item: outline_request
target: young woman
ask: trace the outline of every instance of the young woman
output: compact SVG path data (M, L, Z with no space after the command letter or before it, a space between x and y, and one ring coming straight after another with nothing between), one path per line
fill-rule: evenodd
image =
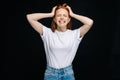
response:
M93 24L93 20L87 17L73 13L73 12L70 6L68 6L65 2L64 4L58 5L54 7L53 8L51 12L52 13L37 13L27 14L27 19L28 21L31 25L40 35L43 41L46 54L47 64L45 72L44 80L75 80L74 74L72 66L72 62L74 58L80 42L85 34L89 31ZM77 29L71 30L71 17L74 18L83 23L84 24ZM53 22L52 20L51 28L49 28L45 26L37 20L39 20L44 18L48 18L49 17L53 17Z

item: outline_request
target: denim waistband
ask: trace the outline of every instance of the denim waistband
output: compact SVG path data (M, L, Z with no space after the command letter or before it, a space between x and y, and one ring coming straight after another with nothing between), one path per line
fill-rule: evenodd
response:
M47 69L51 71L58 72L71 70L72 69L72 65L70 65L66 67L58 69L56 68L51 67L47 65Z

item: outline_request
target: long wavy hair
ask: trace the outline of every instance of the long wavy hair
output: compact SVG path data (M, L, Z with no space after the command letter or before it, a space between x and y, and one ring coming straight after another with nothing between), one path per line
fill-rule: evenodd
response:
M51 28L53 32L57 29L57 25L55 21L54 20L54 19L56 15L56 11L61 8L62 8L68 11L69 18L71 18L70 15L69 9L66 7L68 5L65 3L63 4L61 4L57 5L56 9L55 10L55 16L54 14L53 19L51 24ZM71 19L68 24L67 25L67 29L71 29L72 25Z

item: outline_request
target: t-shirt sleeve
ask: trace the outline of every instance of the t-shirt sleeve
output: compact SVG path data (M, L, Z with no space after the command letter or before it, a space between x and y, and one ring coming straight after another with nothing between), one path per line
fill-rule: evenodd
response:
M41 27L43 28L43 34L40 34L40 35L42 39L43 40L47 39L49 34L50 34L51 30L51 29L45 26Z
M80 36L80 29L82 28L79 28L74 30L74 35L77 40L82 40L83 36Z

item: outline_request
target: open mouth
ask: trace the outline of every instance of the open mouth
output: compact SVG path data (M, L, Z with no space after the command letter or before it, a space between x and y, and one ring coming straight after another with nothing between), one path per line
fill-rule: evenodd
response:
M59 20L61 21L57 21L61 24L63 24L67 22L63 20Z

